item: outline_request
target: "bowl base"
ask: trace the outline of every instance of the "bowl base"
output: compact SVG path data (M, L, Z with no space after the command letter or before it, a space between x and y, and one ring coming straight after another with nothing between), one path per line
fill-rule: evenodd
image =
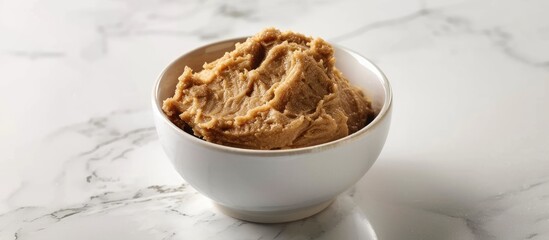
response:
M262 211L249 211L237 209L232 208L215 203L212 203L223 213L231 217L242 220L250 222L261 223L281 223L295 221L303 219L314 215L320 212L328 207L335 199L330 200L322 203L307 207L298 209L281 211L266 212Z

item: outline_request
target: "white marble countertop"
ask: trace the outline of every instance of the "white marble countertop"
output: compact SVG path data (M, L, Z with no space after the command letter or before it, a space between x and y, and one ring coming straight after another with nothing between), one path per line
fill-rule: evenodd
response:
M387 1L258 1L108 0L86 1L52 0L0 0L0 239L337 239L376 239L386 240L453 239L549 240L549 4L547 0L464 1L459 0ZM352 49L373 60L384 70L392 83L395 97L392 128L385 149L373 167L357 185L323 213L312 218L291 224L263 225L240 222L220 214L176 174L160 147L151 118L150 97L153 81L166 64L183 53L208 42L252 34L267 26L289 29L321 37Z

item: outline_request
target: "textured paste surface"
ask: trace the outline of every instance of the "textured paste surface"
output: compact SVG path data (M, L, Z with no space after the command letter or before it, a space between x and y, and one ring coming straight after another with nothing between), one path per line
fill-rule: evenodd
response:
M351 85L334 65L335 61L331 45L319 38L314 39L297 33L280 31L270 28L261 32L241 43L236 44L236 49L213 62L205 63L201 72L195 72L187 66L179 79L174 96L165 100L163 104L163 110L177 126L183 129L192 129L194 135L208 141L229 146L254 149L282 149L303 147L324 143L344 137L364 127L374 116L370 103L359 89Z

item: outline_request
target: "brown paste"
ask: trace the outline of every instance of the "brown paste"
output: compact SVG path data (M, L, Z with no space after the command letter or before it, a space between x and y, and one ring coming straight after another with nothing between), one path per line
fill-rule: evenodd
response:
M371 105L360 89L353 87L335 66L334 51L330 44L319 38L313 38L292 32L281 32L270 27L249 38L245 42L236 44L236 49L209 63L205 63L201 71L195 72L187 66L179 79L174 96L165 100L163 104L163 110L177 126L183 129L191 129L195 136L211 142L229 146L253 149L282 149L303 147L324 143L344 137L363 128L374 115Z

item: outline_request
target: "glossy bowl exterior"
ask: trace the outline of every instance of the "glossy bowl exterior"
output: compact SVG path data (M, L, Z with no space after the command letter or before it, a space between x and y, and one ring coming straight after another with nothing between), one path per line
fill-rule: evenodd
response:
M392 96L388 81L381 71L369 61L357 54L341 47L335 46L336 65L352 83L362 88L371 99L378 114L374 121L356 133L335 141L310 147L286 150L250 150L218 145L201 140L186 133L171 123L161 109L163 99L173 95L177 78L183 71L184 66L187 65L198 71L203 63L217 58L234 48L234 43L246 39L242 38L207 45L182 56L167 67L159 77L153 92L153 109L155 122L160 141L167 155L175 168L185 180L200 192L220 205L236 211L249 211L262 213L295 211L328 202L357 182L374 163L381 151L386 139L390 126Z

